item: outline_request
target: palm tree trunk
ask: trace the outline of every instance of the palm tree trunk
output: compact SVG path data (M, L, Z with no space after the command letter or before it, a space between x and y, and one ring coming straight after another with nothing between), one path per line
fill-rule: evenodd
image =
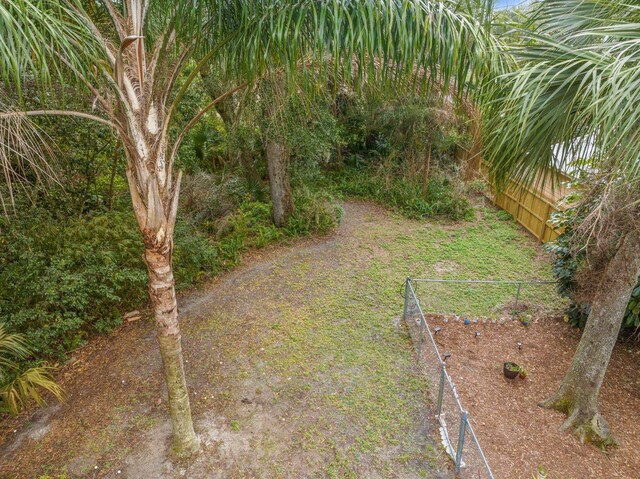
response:
M179 173L173 189L170 185L171 177L158 174L159 166L165 164L166 146L165 142L152 137L139 136L135 140L136 149L129 148L127 159L127 175L134 211L142 234L145 247L144 258L148 272L148 290L156 324L157 337L162 360L165 382L167 388L173 433L172 437L174 454L179 457L188 457L199 449L200 441L194 430L185 374L172 263L173 235L176 220L181 178ZM152 174L148 168L152 164L156 169ZM147 155L142 157L141 152Z
M289 153L284 145L272 139L267 139L265 143L265 152L267 163L269 176L271 196L273 208L273 220L275 225L279 227L285 226L294 211L294 205L289 170L290 158Z
M149 278L149 293L155 317L159 346L163 364L165 380L169 397L169 404L173 428L173 452L180 457L186 457L199 450L199 440L194 431L183 363L180 328L178 322L177 306L171 257L171 251L161 251L150 248L145 248L145 261L147 265Z
M616 443L609 426L598 410L598 397L613 349L617 339L625 312L640 272L640 232L634 231L626 236L615 255L607 265L598 290L593 300L590 315L570 367L557 392L540 405L564 412L569 415L562 429L572 428L581 441L588 441L603 446Z

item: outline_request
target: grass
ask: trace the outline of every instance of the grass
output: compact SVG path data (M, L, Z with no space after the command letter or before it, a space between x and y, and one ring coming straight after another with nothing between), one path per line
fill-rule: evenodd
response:
M230 462L216 454L201 457L202 469L210 466L232 479L260 471L261 477L357 478L362 477L433 477L443 452L434 439L435 431L426 406L429 385L415 364L413 347L406 328L399 320L403 309L402 287L406 276L475 279L550 278L549 263L540 256L538 245L512 221L501 219L494 208L477 207L474 220L456 223L413 221L370 205L347 205L342 233L302 247L279 248L249 268L220 279L206 297L206 301L182 318L192 406L197 423L210 413L220 420L218 433L235 444L251 444L250 453L238 449ZM75 453L93 455L100 464L114 460L113 469L120 467L122 454L114 454L112 445L143 444L142 438L155 423L136 416L137 408L116 408L116 404L152 403L157 393L152 382L111 402L114 408L102 423L81 432L85 446ZM470 295L446 292L439 296L454 312L462 310L488 311L505 300L505 292ZM148 357L153 344L138 343L140 357ZM240 401L246 397L260 406L260 415ZM165 410L150 415L165 421ZM122 425L125 417L133 426L129 430ZM427 289L418 289L428 304ZM267 427L257 420L269 416ZM65 472L62 464L50 471ZM99 434L97 428L108 432L108 437ZM192 477L206 477L193 470Z
M271 384L278 401L297 413L294 424L305 424L298 432L302 449L319 451L332 458L324 467L324 477L362 477L363 462L377 471L386 471L388 477L395 477L398 462L411 472L434 467L439 453L433 446L429 437L420 436L415 429L422 423L428 387L426 380L415 368L411 343L406 331L391 320L402 312L401 287L406 276L485 279L550 279L548 263L540 260L537 245L515 223L503 220L494 208L478 208L476 221L452 224L409 222L399 215L391 215L381 222L372 217L362 229L358 229L330 266L315 258L278 263L269 277L260 281L286 292L274 306L278 312L260 340L261 349L252 351L252 362L261 364L257 375L280 379ZM447 291L441 297L441 305L478 314L488 312L512 294L506 291L478 291L474 293ZM219 318L214 318L209 327L221 334ZM270 307L266 298L261 304L266 310ZM389 448L400 452L389 455Z

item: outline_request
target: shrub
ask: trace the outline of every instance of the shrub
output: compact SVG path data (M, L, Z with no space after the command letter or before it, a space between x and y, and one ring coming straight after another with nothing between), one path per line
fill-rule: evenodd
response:
M27 217L3 221L0 237L0 282L3 286L0 295L0 313L10 331L23 333L39 356L63 357L64 353L81 345L92 332L104 333L121 323L122 313L139 306L147 299L146 270L142 257L142 242L131 212L112 212L87 218L58 221L37 210ZM179 221L176 228L175 273L179 287L191 286L208 271L215 270L216 248L188 222Z
M346 167L336 173L329 175L331 187L334 191L344 195L370 199L393 208L413 219L436 218L444 218L452 220L467 220L474 216L468 199L458 192L455 187L448 178L439 176L430 178L427 189L427 194L423 197L421 184L407 180L399 175L393 173L377 171L371 168L360 168Z
M87 217L59 219L42 209L33 208L22 215L0 221L0 313L9 331L23 334L39 357L63 357L65 353L83 344L91 333L105 333L121 323L122 314L147 302L147 281L146 268L142 258L143 244L133 215L124 204L125 211L114 211ZM237 264L241 253L251 248L259 248L284 238L325 231L334 226L339 215L328 194L314 193L305 188L297 188L295 200L297 209L287 228L279 229L272 224L270 203L255 200L244 191L241 180L233 179L217 186L212 182L210 186L220 192L219 196L207 193L202 178L196 178L185 199L192 202L179 217L175 230L174 271L177 289L188 288Z
M553 268L553 273L558 281L558 292L563 297L569 298L571 302L565 313L570 324L583 329L589 316L590 305L585 302L577 301L576 296L577 286L576 275L584 258L584 252L574 254L570 247L571 233L570 228L553 242L547 243L544 247L554 255ZM640 328L640 277L633 291L623 319L622 328Z
M146 279L141 254L141 241L130 214L113 213L77 220L56 221L36 210L36 217L31 216L6 222L0 234L0 282L3 286L0 303L0 312L9 330L23 333L40 355L59 356L81 344L89 331L106 332L119 323L119 311L135 306L145 294Z

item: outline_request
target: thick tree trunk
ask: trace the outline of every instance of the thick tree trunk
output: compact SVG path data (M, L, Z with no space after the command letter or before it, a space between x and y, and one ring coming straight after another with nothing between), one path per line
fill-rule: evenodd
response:
M294 207L289 168L290 158L289 153L284 145L268 138L265 143L265 152L268 168L271 196L273 208L273 220L275 225L279 227L285 226L294 211Z
M148 268L149 282L149 293L155 316L158 340L164 369L164 375L169 397L169 405L173 428L173 450L176 455L183 457L189 456L199 449L199 439L194 431L183 363L183 358L181 344L181 336L178 322L177 305L172 267L170 247L167 251L161 251L145 248L145 260Z
M636 284L640 271L640 233L635 231L628 234L623 240L617 252L607 265L597 292L593 300L590 314L571 365L558 391L540 405L565 412L568 417L562 429L572 428L581 441L589 441L601 446L614 444L615 440L606 421L601 415L598 408L598 396L632 291Z

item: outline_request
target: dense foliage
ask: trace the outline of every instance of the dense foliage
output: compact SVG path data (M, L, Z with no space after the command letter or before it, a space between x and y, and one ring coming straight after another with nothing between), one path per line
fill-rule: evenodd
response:
M562 297L570 298L571 302L566 311L568 322L572 325L583 329L589 316L590 304L577 294L578 284L576 278L580 265L584 260L584 251L576 253L571 244L572 234L569 230L560 235L554 242L546 244L545 248L554 254L553 273L558 281L558 291ZM629 330L640 328L640 277L638 283L634 289L623 320L622 328Z
M53 218L42 209L34 208L24 215L0 220L0 282L3 286L0 296L0 313L10 331L21 332L35 348L39 356L60 356L82 344L92 332L107 332L121 323L122 314L143 304L146 300L146 270L141 256L142 244L133 216L128 209L82 217L59 219ZM244 195L226 218L201 219L207 210L213 210L215 205L200 204L197 212L187 210L177 224L174 254L176 284L182 290L237 264L241 253L251 247L262 247L274 241L315 231L325 231L334 226L337 215L327 196L314 195L304 189L297 195L298 209L288 228L278 229L270 222L270 204Z
M469 201L462 193L461 171L462 167L458 153L466 148L469 141L466 132L465 116L461 113L455 114L452 106L422 99L412 98L408 106L405 101L389 100L343 95L339 100L339 114L343 161L336 170L328 174L330 189L340 194L370 199L391 207L414 219L437 218L456 220L469 219L472 215Z
M215 110L204 116L183 142L177 164L185 171L173 252L176 286L183 291L236 265L244 251L293 237L329 231L339 222L341 211L334 198L352 196L370 199L393 208L410 218L468 219L472 209L460 186L460 160L457 152L466 145L465 124L449 108L423 101L406 108L401 101L378 98L372 100L354 92L334 95L328 90L302 100L297 97L275 98L265 89L220 105L220 116ZM48 132L57 154L55 166L59 181L46 188L26 189L16 197L16 207L11 216L0 218L0 314L9 332L22 334L34 351L20 360L30 362L43 358L63 359L66 353L84 344L93 333L107 333L122 322L123 313L143 307L147 300L147 275L142 256L143 246L128 195L123 151L108 130L77 119L52 118L39 121L39 126ZM284 228L276 228L272 222L267 170L263 149L264 138L270 135L280 137L291 153L291 174L295 211ZM216 88L215 80L203 75L184 98L177 116L187 118L210 100L209 89ZM264 105L278 100L280 112L265 119Z

